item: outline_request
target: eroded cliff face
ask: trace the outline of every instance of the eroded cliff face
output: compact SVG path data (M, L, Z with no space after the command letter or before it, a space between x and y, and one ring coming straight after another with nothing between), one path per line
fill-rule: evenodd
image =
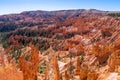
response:
M120 50L118 50L116 51L109 56L108 62L109 70L115 72L113 71L117 71L120 65Z
M0 29L2 30L4 25L4 30L9 29L8 31L10 31L3 40L7 43L10 47L7 49L9 50L4 50L0 52L0 77L5 75L6 73L11 75L11 77L15 77L14 75L15 72L17 76L17 78L20 77L20 79L39 80L49 80L47 79L54 80L71 80L69 79L76 80L117 80L117 77L119 77L120 71L120 18L106 16L106 15L99 14L95 15L96 14L90 14L90 16L86 16L90 12L95 13L94 10L88 10L86 14L83 14L85 10L79 11L79 10L75 12L73 11L68 11L49 12L38 11L36 12L24 12L18 15L14 15L4 16L0 17L0 19L4 18L4 20L1 20L1 24ZM21 47L21 49L20 49L22 54L17 53L17 49L19 48ZM32 43L36 46L32 47L27 44ZM5 25L4 21L7 17L8 18L7 22ZM16 60L13 65L12 61L17 58L19 61ZM82 16L78 15L78 13L83 13L80 15L84 15ZM9 21L13 21L15 23L9 23ZM14 30L13 28L11 29L11 26L14 26ZM10 74L11 71L13 74ZM8 69L6 68L10 68L10 70ZM9 75L6 76L10 77ZM14 17L17 16L19 17Z
M113 72L116 71L117 73L119 68L120 62L120 44L119 40L117 41L115 41L113 46L111 50L112 53L109 57L108 62L109 70Z

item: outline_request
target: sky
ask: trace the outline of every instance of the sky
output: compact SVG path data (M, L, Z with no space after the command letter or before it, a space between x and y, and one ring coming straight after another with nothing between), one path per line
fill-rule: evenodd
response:
M7 14L15 13L19 13L24 11L41 10L53 11L54 10L61 10L76 9L96 9L108 11L120 11L120 0L0 0L0 15Z

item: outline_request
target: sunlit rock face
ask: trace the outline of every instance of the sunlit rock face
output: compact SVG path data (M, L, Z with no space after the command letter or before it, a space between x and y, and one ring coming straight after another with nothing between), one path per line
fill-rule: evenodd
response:
M120 64L120 50L118 50L112 54L111 55L108 60L108 64L110 68L109 70L112 71L116 71L116 68L117 70Z

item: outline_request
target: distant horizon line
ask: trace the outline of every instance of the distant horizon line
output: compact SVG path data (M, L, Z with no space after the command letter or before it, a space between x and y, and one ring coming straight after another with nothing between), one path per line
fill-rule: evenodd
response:
M15 12L11 13L13 12L1 14L0 15L1 16L14 14L21 14L19 13L34 11L32 12L37 11L46 11L50 12L55 11L63 11L76 10L96 10L100 11L113 12L120 12L120 10L104 10L98 9L92 8L94 9L90 8L92 9L84 9L80 8L82 9L62 9L50 10L44 10L40 9L36 10L38 9L34 10L24 10L19 12Z

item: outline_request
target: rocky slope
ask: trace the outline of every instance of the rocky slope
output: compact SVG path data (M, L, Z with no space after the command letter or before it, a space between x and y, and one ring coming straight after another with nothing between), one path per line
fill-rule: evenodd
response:
M26 79L27 80L45 80L49 79L54 80L119 80L120 68L120 18L118 17L112 17L105 14L111 13L109 12L96 10L92 9L91 10L87 10L81 9L83 10L73 10L51 11L31 11L23 12L19 14L6 15L0 16L0 30L1 44L3 45L4 49L0 50L0 78L2 75L3 79L10 80L9 78L11 78L11 80L19 78L20 76L20 80ZM5 74L9 74L7 75L8 79L7 77L6 79ZM16 74L16 76L13 75Z

